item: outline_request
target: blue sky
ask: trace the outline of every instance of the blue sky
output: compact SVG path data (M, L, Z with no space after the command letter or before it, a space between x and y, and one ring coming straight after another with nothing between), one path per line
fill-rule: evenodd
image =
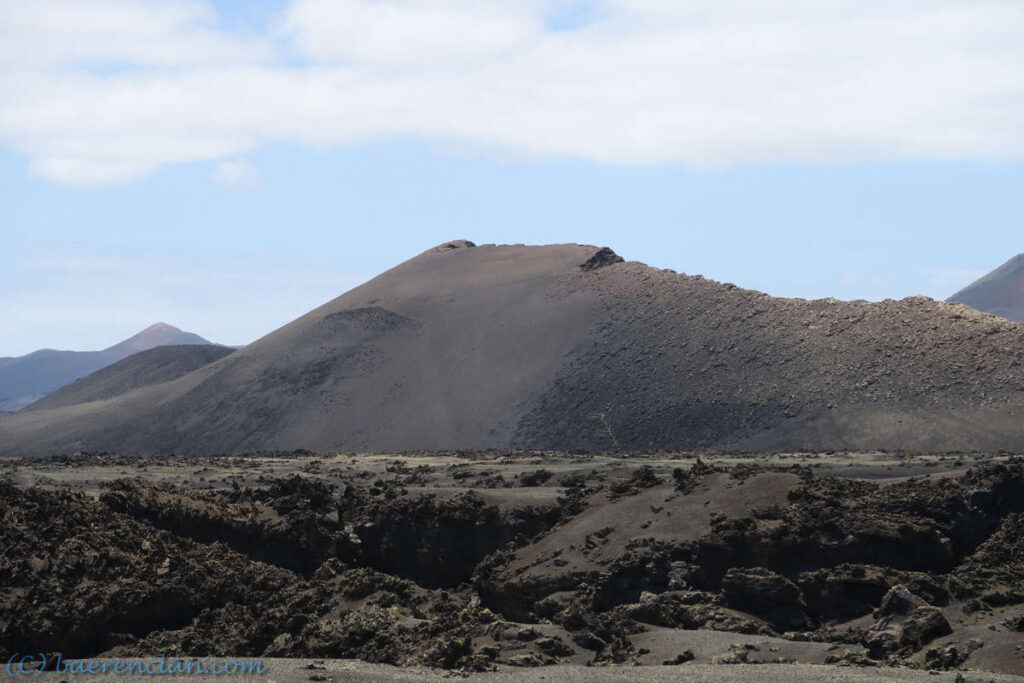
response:
M1010 2L873 4L863 27L850 20L856 3L830 3L831 11L793 10L769 0L740 2L729 12L710 2L680 3L682 14L653 1L581 3L526 1L515 11L487 1L467 15L456 2L407 0L279 3L169 2L160 10L116 0L64 3L39 0L52 11L33 14L24 3L0 3L0 44L5 22L20 40L0 54L0 178L0 357L44 347L102 349L160 319L223 343L247 343L400 261L446 240L463 237L479 243L580 242L611 246L624 257L786 296L883 299L921 293L941 299L1024 249L1024 155L1019 122L1024 115L1023 16ZM902 36L902 47L860 45L857 33ZM846 41L821 41L832 30ZM701 62L687 73L685 57Z

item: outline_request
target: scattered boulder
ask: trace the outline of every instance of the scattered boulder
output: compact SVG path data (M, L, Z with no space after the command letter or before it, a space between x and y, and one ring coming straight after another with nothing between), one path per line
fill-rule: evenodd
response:
M806 605L800 590L794 583L782 576L762 567L729 569L722 580L722 591L725 603L729 606L739 610L749 612L766 620L779 630L793 630L809 626L809 621L805 611Z
M540 632L536 629L532 627L527 627L519 630L516 634L516 640L527 642L535 640L541 636Z
M732 644L725 654L717 656L712 659L712 663L717 664L744 664L749 663L749 657L751 652L755 652L759 650L757 646L750 644Z
M629 495L633 495L644 489L656 486L662 483L650 466L644 465L637 469L628 479L610 484L609 489L612 494L611 499L613 500L619 497Z
M865 636L864 642L871 656L878 659L897 654L907 655L917 651L936 638L951 633L952 628L940 609L927 604L921 599L902 586L896 586L887 593L876 615L880 617L876 624L870 628Z
M952 633L952 628L940 609L932 606L921 606L914 609L902 624L901 644L917 650L938 637Z
M867 656L864 652L847 649L842 655L828 655L825 659L825 663L835 665L842 666L877 667L879 663Z
M941 647L931 648L925 652L925 666L929 669L947 670L961 667L974 651L984 646L984 642L976 637L967 641L947 644Z
M536 667L541 666L545 663L533 654L531 653L514 655L508 658L507 663L512 666L521 667Z
M469 240L463 239L457 239L439 245L430 250L432 252L445 252L459 249L476 247L475 243Z
M707 476L715 472L721 471L721 468L714 467L707 464L698 456L690 469L675 468L672 473L673 479L677 490L683 493L689 493L702 480Z
M941 582L926 573L905 571L865 564L843 564L838 566L805 572L800 575L798 583L806 601L811 615L823 621L844 621L871 613L881 602L889 590L896 585L906 585L914 594L922 596L928 604L945 605L949 599L948 592Z
M589 258L579 266L582 271L589 271L599 269L617 263L624 262L624 259L608 247L603 247L599 249Z
M560 637L546 637L540 638L535 641L534 646L542 653L551 657L567 657L575 654L575 650L563 642Z
M663 660L662 665L679 665L694 660L695 656L692 650L688 649L670 659Z
M880 606L876 612L876 617L908 616L918 607L927 604L902 585L897 585L890 589L884 596Z
M1010 630L1016 632L1024 632L1024 614L1019 614L1006 618L1003 623Z

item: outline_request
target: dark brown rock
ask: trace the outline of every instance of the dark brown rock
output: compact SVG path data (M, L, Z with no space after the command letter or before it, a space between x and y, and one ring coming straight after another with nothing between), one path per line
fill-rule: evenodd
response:
M731 607L754 614L766 620L779 630L792 630L806 627L809 623L805 610L806 606L799 588L789 580L763 567L756 567L747 569L729 569L722 581L722 590L725 602Z
M620 263L625 260L608 247L602 247L580 265L580 269L584 271L596 270L616 263Z

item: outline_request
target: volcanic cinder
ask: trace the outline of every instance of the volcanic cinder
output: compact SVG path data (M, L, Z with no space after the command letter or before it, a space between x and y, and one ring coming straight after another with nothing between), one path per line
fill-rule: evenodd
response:
M964 306L917 297L879 302L786 299L620 259L609 249L580 245L478 246L462 239L433 248L331 301L240 350L169 381L94 400L0 417L0 455L39 455L99 449L127 453L237 453L269 448L384 452L417 449L483 448L621 450L701 447L756 450L813 449L1024 450L1024 380L1024 326Z

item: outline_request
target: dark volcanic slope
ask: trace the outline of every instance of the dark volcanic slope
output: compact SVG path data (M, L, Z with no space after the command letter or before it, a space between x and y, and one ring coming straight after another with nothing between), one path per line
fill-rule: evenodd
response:
M23 409L27 411L48 409L99 400L121 395L136 389L172 380L234 352L232 348L214 345L191 345L160 346L137 353L64 387Z
M961 305L940 303L921 296L880 302L782 299L716 282L628 263L573 276L565 285L566 291L597 292L604 305L592 345L579 351L533 405L520 425L514 445L555 444L565 448L646 448L684 446L761 449L820 448L909 448L935 450L1024 449L1024 327Z
M245 348L181 378L106 401L0 417L0 454L88 450L196 453L299 448L365 451L486 447L621 449L701 447L766 449L811 448L909 448L925 450L1024 449L1024 326L959 306L918 298L877 303L780 299L708 280L616 261L615 254L580 245L453 247L428 251L336 299Z
M83 352L42 349L20 357L0 359L0 410L10 411L17 410L76 380L138 352L160 346L182 344L212 344L204 338L163 323L156 323L128 339L101 351L87 351Z
M948 301L966 304L978 310L994 314L1015 321L1024 322L1024 253L1016 256L995 270L950 297Z

